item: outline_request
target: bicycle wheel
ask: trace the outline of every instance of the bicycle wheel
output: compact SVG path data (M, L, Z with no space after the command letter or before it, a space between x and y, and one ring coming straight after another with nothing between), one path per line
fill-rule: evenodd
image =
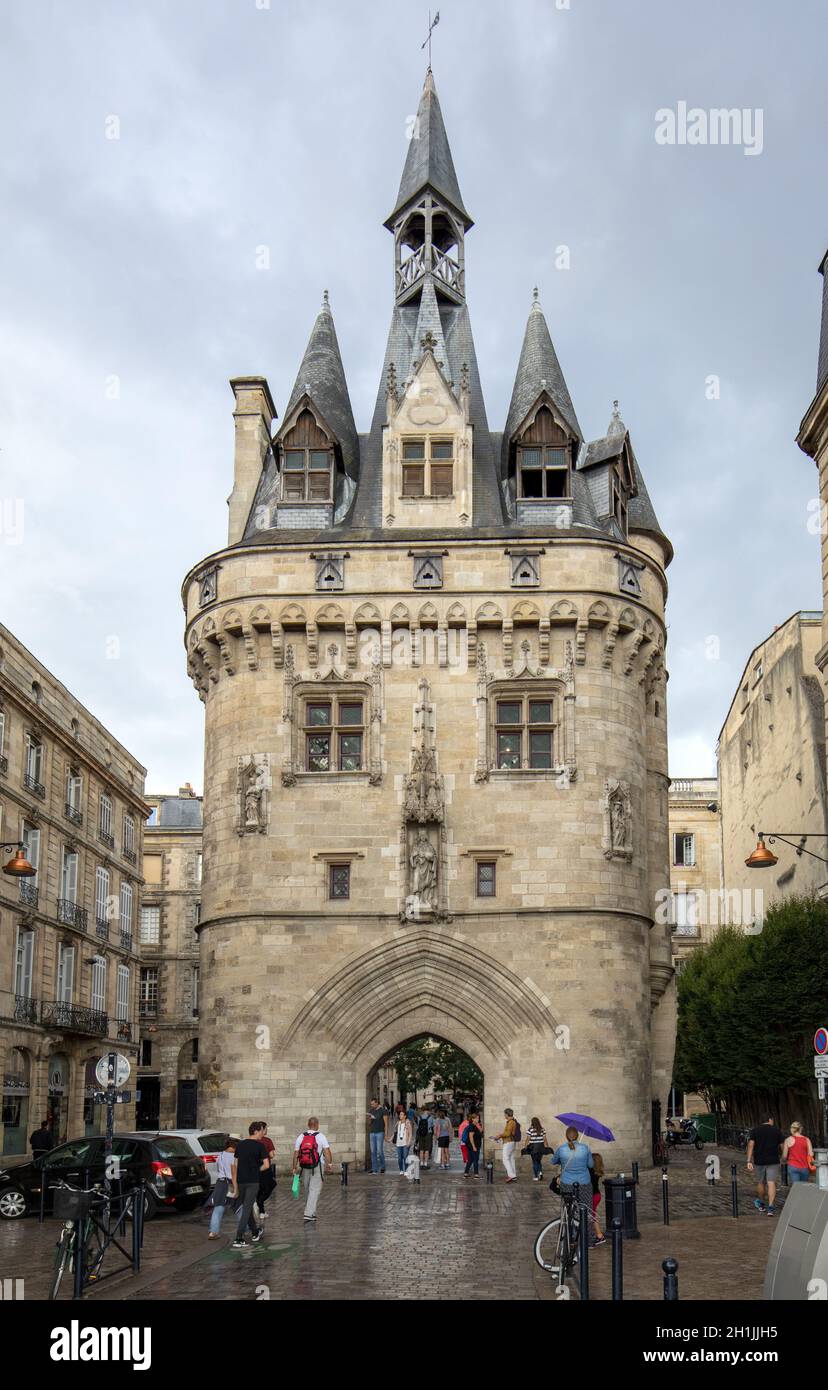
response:
M569 1275L577 1261L579 1248L580 1208L573 1208L564 1224L562 1248L562 1272L561 1277L562 1281Z
M49 1301L57 1298L62 1278L70 1258L71 1248L73 1243L74 1231L65 1227L56 1245L55 1261L52 1280L48 1296Z
M534 1243L534 1257L539 1266L549 1273L559 1277L561 1261L561 1241L562 1225L560 1216L545 1225L538 1234Z

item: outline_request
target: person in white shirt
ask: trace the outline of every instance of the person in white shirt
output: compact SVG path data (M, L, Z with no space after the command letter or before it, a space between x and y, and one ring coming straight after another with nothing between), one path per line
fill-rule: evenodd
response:
M304 1221L309 1222L316 1221L316 1210L322 1186L324 1168L332 1166L332 1156L329 1142L326 1137L319 1129L319 1120L315 1117L309 1117L305 1131L297 1137L294 1148L292 1170L294 1174L301 1173L303 1185L307 1193L307 1199L304 1214Z
M228 1199L237 1198L238 1192L232 1175L237 1139L230 1135L222 1152L216 1156L216 1180L213 1192L213 1210L211 1215L208 1239L218 1239Z

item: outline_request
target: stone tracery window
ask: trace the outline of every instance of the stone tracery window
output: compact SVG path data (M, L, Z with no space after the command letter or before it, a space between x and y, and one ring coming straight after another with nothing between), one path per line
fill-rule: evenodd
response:
M557 735L557 723L553 692L534 690L530 692L518 692L495 700L495 766L502 771L529 768L551 770L555 762L553 745Z
M363 770L364 760L365 702L350 696L333 696L323 699L306 697L304 703L305 770L309 772L350 772Z
M427 437L402 441L402 496L407 497L450 497L453 493L454 446L452 439Z

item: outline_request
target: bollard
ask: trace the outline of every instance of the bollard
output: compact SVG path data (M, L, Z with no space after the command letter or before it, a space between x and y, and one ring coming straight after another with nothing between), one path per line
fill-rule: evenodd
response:
M348 1187L348 1172L349 1164L346 1160L341 1163L341 1187Z
M579 1232L579 1292L581 1301L589 1301L589 1224L586 1209L581 1205L579 1200L580 1184L575 1183L573 1187L574 1198L580 1209Z
M44 1220L46 1197L48 1182L48 1174L44 1163L41 1182L39 1212L39 1223L42 1224Z
M612 1301L623 1301L623 1239L622 1222L617 1216L612 1222Z
M74 1271L73 1299L78 1300L82 1299L84 1273L86 1266L86 1252L84 1235L85 1217L80 1215L75 1222Z
M678 1263L673 1257L668 1257L662 1263L662 1269L664 1273L664 1285L663 1300L668 1301L679 1301L678 1282Z
M493 1184L493 1175L494 1165L492 1159L486 1162L486 1180L487 1184Z
M633 1182L637 1184L639 1180L639 1163L636 1159L632 1163L632 1176Z
M738 1190L737 1167L736 1163L731 1163L731 1186L732 1214L734 1218L738 1218L739 1214L738 1195Z
M662 1168L662 1193L663 1215L663 1225L670 1225L669 1212L669 1193L668 1170L666 1166Z

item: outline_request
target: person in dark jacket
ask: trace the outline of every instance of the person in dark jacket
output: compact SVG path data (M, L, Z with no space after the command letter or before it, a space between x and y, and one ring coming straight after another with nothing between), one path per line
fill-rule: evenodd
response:
M40 1128L32 1133L30 1141L33 1157L36 1158L51 1150L54 1146L53 1139L48 1120L44 1120Z
M467 1179L470 1176L479 1177L478 1167L482 1143L482 1132L479 1126L479 1116L473 1112L469 1117L468 1127L465 1131L465 1142L468 1155L464 1175Z

